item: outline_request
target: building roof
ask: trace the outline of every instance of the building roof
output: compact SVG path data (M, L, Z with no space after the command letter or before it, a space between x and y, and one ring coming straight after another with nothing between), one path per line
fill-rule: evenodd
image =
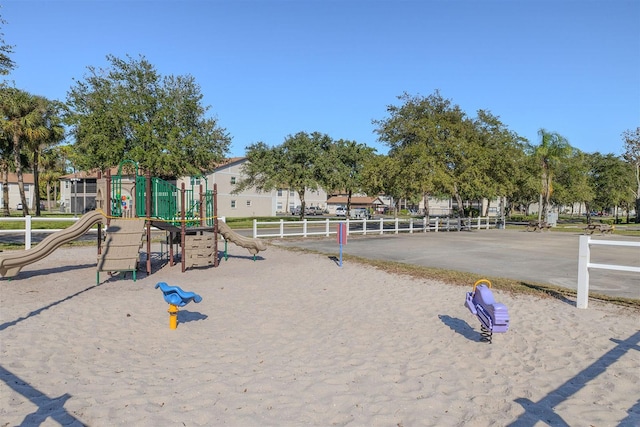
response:
M31 173L23 173L23 183L26 184L34 184L34 175ZM18 178L16 173L9 173L8 176L8 183L11 184L17 184L18 182Z
M221 168L231 166L235 164L240 163L247 161L247 157L231 157L233 158L226 159L220 163L215 165L214 170L214 171Z

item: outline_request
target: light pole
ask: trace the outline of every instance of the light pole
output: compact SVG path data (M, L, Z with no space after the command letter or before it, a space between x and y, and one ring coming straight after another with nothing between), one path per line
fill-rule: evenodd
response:
M75 218L77 216L76 212L77 208L77 182L81 180L80 179L76 177L75 177L71 179L71 180L73 184L73 193L72 212Z

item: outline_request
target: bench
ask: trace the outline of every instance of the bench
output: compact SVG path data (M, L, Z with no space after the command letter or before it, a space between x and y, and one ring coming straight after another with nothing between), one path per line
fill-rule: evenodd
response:
M544 221L530 221L527 226L527 231L539 231L550 230L552 226L548 223Z
M599 231L601 235L602 234L612 234L615 229L616 228L612 225L601 223L591 223L584 227L585 234L592 234L596 231Z

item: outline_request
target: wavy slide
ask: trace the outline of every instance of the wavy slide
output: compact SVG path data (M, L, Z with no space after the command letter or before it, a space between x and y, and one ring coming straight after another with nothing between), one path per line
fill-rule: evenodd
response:
M238 246L248 249L250 254L255 255L260 251L264 251L268 248L264 243L258 239L255 239L243 236L235 232L223 221L219 220L218 223L218 232L222 235L224 239L230 241Z
M32 248L24 251L12 251L0 254L0 275L3 277L15 277L20 271L25 266L40 260L49 255L56 249L62 245L78 238L85 234L91 227L100 222L104 222L106 218L101 211L95 210L84 215L73 225L63 230L54 233L48 236Z

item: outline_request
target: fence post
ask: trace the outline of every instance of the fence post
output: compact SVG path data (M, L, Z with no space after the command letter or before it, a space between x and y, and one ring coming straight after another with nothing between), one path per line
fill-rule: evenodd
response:
M413 232L413 218L410 218L409 221L409 234L412 234Z
M380 221L380 227L379 229L380 233L378 234L383 235L384 231L384 220L381 216Z
M253 237L254 239L258 237L257 234L257 219L253 219Z
M326 227L326 231L325 229L326 237L328 237L330 236L330 222L329 218L327 218L325 219Z
M280 238L284 238L284 220L282 219L280 219Z
M32 226L31 217L32 216L28 215L25 218L25 250L27 250L31 248L32 236L31 237Z
M396 217L395 220L395 234L398 234L399 226L399 218Z
M304 218L303 221L303 237L307 238L307 218Z
M586 309L588 305L589 281L589 275L588 266L590 258L590 248L589 246L590 236L586 235L580 236L579 245L578 273L577 294L576 307Z

